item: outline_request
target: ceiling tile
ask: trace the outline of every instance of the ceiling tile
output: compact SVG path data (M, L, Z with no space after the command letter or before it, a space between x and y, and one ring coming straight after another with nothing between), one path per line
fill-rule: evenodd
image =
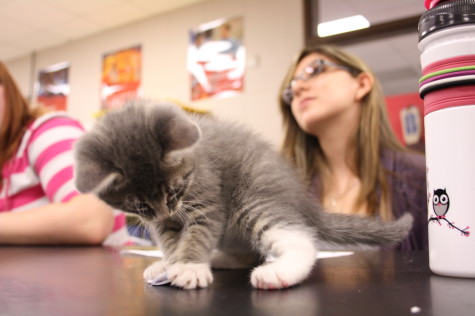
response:
M70 40L77 39L87 36L94 33L98 32L98 30L101 30L105 27L99 23L89 20L82 18L75 18L61 24L61 27L55 28L55 33L62 35Z
M203 0L179 0L167 1L147 0L124 0L124 1L142 8L155 11L156 10L160 12L165 12L200 2L203 2Z
M72 17L70 14L62 10L49 6L44 6L40 1L32 0L17 0L19 1L9 2L1 6L1 13L14 19L16 23L14 24L24 24L28 26L37 27L41 29L67 21Z
M100 12L107 8L124 2L124 0L83 0L79 1L73 0L40 0L38 1L43 2L50 7L54 7L62 9L62 10L71 14L79 15L83 16L91 12Z
M29 49L31 51L38 51L55 45L59 42L63 42L68 41L66 37L62 35L47 31L43 31L38 33L37 32L28 34L20 37L16 40L17 46Z
M0 11L0 30L8 30L8 32L0 32L0 43L4 41L12 41L21 36L35 31L35 27L25 25L24 23L18 23L13 19L7 16L4 16Z
M148 15L149 11L130 4L124 2L120 2L108 7L101 11L94 12L90 12L87 16L88 19L93 21L102 26L107 28L119 25L127 24Z
M204 2L209 0L83 0L79 1L73 0L0 0L0 29L9 30L0 34L0 47L6 47L13 44L19 47L27 47L33 51L37 51L52 46L57 45L97 33L112 28L117 27L158 14L199 2ZM12 50L2 49L0 53L0 59L4 61L25 55L22 50L16 57Z

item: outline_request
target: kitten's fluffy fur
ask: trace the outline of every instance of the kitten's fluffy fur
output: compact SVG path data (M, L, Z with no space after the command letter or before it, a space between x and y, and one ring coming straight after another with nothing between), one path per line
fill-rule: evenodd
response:
M76 184L81 192L95 192L98 197L113 207L139 216L155 236L156 241L164 252L164 260L156 262L145 270L144 278L149 280L166 271L174 286L188 289L208 286L213 280L211 268L239 268L262 263L252 271L251 282L254 287L265 289L278 289L295 285L307 277L316 259L318 240L347 244L391 245L405 237L412 224L412 218L408 215L391 224L365 218L325 213L309 195L295 172L269 145L241 126L207 117L190 116L174 105L135 99L122 109L111 112L99 121L93 129L76 143ZM266 262L271 255L275 260Z

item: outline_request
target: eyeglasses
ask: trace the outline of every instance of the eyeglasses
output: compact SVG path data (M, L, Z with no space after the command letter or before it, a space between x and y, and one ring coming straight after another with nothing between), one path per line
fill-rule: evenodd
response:
M355 73L358 72L354 69L331 62L321 59L317 59L305 67L300 74L296 76L290 81L289 86L282 91L282 98L285 103L290 105L294 96L294 91L297 81L305 82L321 73L325 70L325 66L331 66L342 69L351 73Z

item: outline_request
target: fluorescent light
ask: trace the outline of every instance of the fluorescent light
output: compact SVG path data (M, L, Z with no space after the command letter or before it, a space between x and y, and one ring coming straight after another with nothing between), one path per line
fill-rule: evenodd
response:
M342 33L348 32L365 28L369 27L370 25L369 21L361 15L357 15L349 17L335 20L334 20L318 24L318 29L317 29L319 37L324 37Z

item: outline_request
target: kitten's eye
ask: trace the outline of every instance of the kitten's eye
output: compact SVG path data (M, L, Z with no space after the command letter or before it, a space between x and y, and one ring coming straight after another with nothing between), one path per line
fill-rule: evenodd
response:
M173 180L171 185L167 186L165 194L166 194L166 199L167 205L171 205L174 203L176 203L182 198L186 191L190 183L191 179L191 175L193 174L193 170L190 170L188 173L183 176L183 178L178 178L174 180Z
M194 170L193 168L192 170L191 170L187 173L185 174L183 178L183 182L185 182L190 181L192 174L193 176Z
M166 200L167 204L170 208L174 208L174 207L182 198L186 190L186 183L182 182L181 183L171 186L168 187L166 193Z
M166 197L167 203L168 204L173 203L171 202L176 202L182 197L184 190L183 191L183 186L179 187L171 187L167 189Z

